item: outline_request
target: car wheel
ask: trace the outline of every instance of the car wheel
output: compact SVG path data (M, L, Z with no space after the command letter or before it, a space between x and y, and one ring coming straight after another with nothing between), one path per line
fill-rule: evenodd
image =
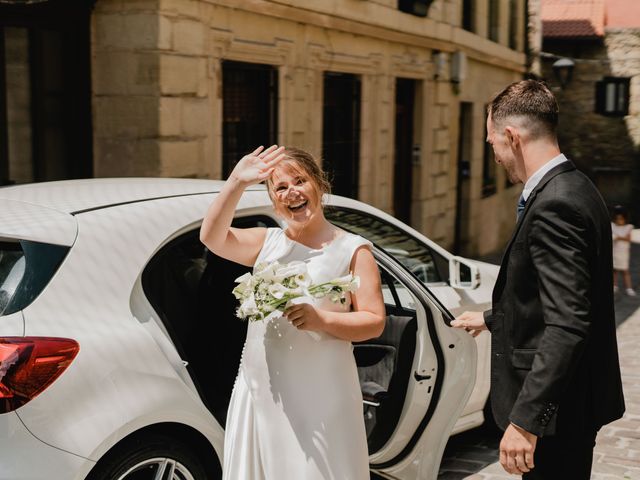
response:
M192 449L168 436L154 435L129 440L117 446L98 462L86 480L209 480L204 465Z

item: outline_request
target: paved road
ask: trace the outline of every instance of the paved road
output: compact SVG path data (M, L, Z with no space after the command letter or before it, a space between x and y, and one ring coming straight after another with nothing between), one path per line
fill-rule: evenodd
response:
M629 297L619 293L616 298L616 320L618 327L618 340L624 390L627 410L623 418L605 427L599 432L594 457L592 480L610 480L619 479L640 480L640 287L640 245L636 244L632 246L631 272L633 284L639 293L638 297ZM508 475L497 462L500 432L483 427L450 438L446 448L438 480L485 480L514 479L520 477Z

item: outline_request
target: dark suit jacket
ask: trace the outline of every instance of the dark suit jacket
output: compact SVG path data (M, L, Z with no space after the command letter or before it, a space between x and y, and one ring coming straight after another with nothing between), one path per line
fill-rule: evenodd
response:
M493 293L492 310L485 312L485 321L492 335L491 390L492 411L497 424L504 429L511 422L538 436L593 430L622 416L624 405L617 349L612 280L612 236L608 211L594 184L569 161L557 166L546 174L531 194L511 240L506 249Z

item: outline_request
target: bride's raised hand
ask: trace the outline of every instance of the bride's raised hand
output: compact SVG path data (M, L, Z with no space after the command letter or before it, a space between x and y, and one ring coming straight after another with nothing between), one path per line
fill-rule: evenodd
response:
M284 146L273 145L263 151L264 146L261 146L249 154L245 155L236 165L230 175L246 186L259 183L267 179L271 174L277 164L285 157Z

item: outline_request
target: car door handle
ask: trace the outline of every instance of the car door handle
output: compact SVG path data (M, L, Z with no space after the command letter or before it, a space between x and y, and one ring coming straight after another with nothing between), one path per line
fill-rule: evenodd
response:
M416 372L415 370L414 375L415 380L419 382L422 381L431 379L431 375L426 375L420 374L417 370Z

